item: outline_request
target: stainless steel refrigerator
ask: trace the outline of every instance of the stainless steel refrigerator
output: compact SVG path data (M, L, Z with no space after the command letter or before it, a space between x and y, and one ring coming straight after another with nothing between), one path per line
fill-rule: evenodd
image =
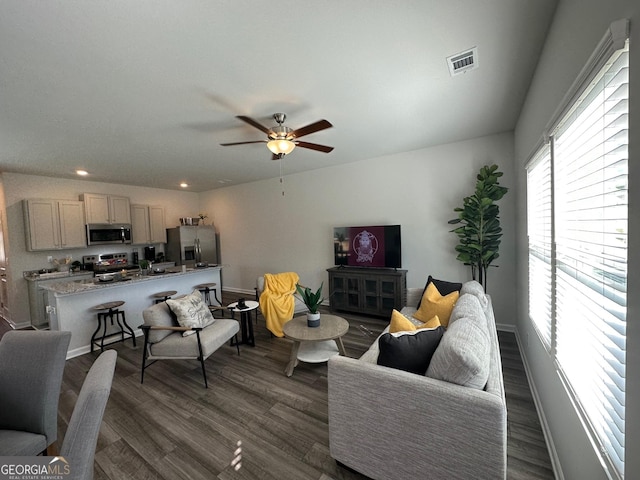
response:
M203 226L183 226L167 229L167 240L166 251L167 261L176 262L176 265L185 265L192 267L197 263L219 264L220 260L218 250L218 242L214 225L205 225Z

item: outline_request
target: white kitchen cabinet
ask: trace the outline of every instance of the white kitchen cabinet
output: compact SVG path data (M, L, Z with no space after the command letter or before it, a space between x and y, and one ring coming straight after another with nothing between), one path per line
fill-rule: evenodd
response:
M132 242L132 244L142 244L167 243L166 233L165 214L164 207L158 206L136 205L131 205Z
M147 205L135 205L131 205L131 224L132 244L145 244L149 243L150 234L149 229L149 210Z
M149 213L150 233L151 243L166 243L167 239L164 207L158 206L149 206Z
M86 247L86 239L84 219L84 205L82 201L49 199L29 199L24 201L27 251L81 248Z
M104 194L84 193L81 198L84 202L86 218L86 224L131 224L131 219L130 201L128 197L113 196Z

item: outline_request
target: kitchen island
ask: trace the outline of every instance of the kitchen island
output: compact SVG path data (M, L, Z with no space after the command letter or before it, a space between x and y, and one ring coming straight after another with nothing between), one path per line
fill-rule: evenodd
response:
M195 286L204 283L215 283L217 296L212 296L212 301L221 297L221 266L188 269L184 272L177 268L168 270L163 273L143 276L129 275L121 279L108 282L101 282L97 279L66 280L42 286L47 292L47 308L51 330L72 331L72 336L68 351L67 358L71 358L90 352L91 338L98 325L94 306L118 300L126 302L120 309L125 312L127 322L134 330L135 336L141 336L143 332L137 328L143 323L142 311L154 304L153 294L161 291L176 290L174 297L192 292ZM116 329L108 330L107 334L117 330L117 324ZM118 337L114 337L109 341L115 341ZM132 342L129 338L125 342Z

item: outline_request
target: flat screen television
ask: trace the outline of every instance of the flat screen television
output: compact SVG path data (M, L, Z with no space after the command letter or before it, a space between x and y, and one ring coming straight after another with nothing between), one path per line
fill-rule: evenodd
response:
M383 225L379 226L339 227L334 228L334 252L335 264L339 266L383 268L401 268L401 225Z

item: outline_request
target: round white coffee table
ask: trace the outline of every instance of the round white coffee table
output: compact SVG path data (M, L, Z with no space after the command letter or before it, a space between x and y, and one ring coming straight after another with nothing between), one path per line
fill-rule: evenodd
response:
M341 337L346 334L349 328L349 324L344 318L329 314L321 314L319 327L308 327L306 316L298 316L283 325L283 332L285 336L293 341L290 360L285 370L286 376L291 376L298 361L313 363L325 362L335 355L339 354L346 356L344 346Z

